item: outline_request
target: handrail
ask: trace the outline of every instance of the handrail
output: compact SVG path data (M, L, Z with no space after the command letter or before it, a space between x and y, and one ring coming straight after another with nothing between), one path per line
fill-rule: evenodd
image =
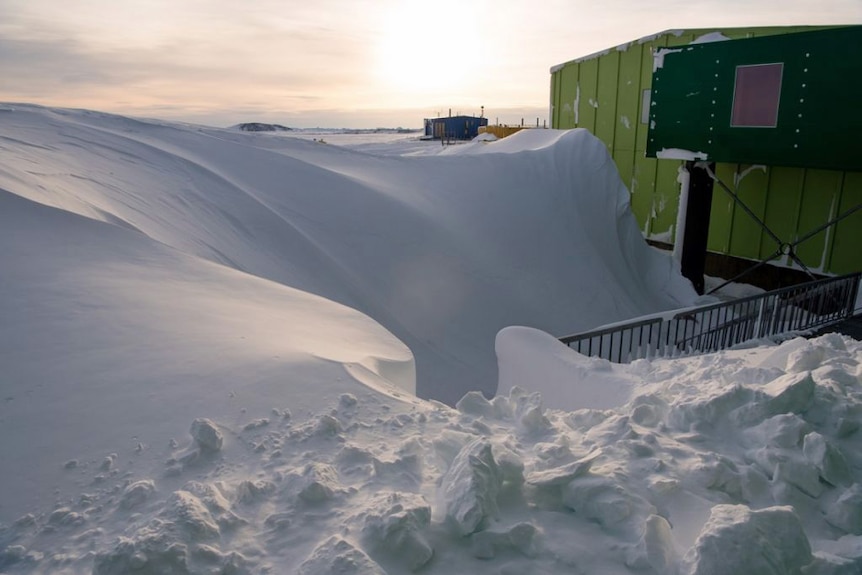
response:
M785 335L833 325L853 315L862 272L818 280L733 300L682 310L669 317L665 314L564 337L560 341L584 355L603 358L616 363L624 363L643 358L676 356L715 351L726 349L749 340Z

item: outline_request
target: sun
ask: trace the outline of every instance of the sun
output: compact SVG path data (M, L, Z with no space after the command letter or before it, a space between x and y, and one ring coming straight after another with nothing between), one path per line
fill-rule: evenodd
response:
M481 77L484 49L481 39L481 19L477 10L451 0L444 0L432 3L419 0L403 0L384 17L384 26L376 51L376 74L387 90L403 96L463 94L469 84L475 84Z

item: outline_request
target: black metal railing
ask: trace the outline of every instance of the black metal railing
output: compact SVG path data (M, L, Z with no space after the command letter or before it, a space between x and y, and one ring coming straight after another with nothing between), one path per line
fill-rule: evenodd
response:
M640 358L667 357L726 349L746 341L807 331L832 325L852 316L862 273L819 280L776 290L757 295L640 319L636 321L560 338L561 342L584 355L599 357L618 363L626 363Z

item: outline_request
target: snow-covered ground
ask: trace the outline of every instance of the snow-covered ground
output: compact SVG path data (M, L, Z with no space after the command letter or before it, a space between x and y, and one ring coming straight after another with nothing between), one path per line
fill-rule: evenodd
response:
M603 144L585 132L527 131L497 142L443 147L411 138L338 146L277 135L244 133L15 104L0 109L0 573L663 573L842 574L862 571L861 343L835 335L679 360L641 360L624 367L578 356L553 337L692 303L696 296L665 255L646 246L627 207L627 194Z

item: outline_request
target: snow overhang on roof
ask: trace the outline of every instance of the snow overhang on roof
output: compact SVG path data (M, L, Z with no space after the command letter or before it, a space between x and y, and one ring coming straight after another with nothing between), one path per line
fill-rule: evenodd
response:
M657 39L663 36L670 35L678 37L687 32L697 32L701 30L671 29L645 36L641 38L584 56L550 67L550 73L554 73L559 70L568 65L590 60L607 54L615 50L620 51L625 51L634 44L643 44ZM713 31L705 28L704 32Z
M685 34L708 35L716 34L728 30L749 30L753 33L759 30L787 28L788 31L803 28L816 29L843 26L847 25L836 25L812 26L779 26L771 27L767 26L749 27L704 28L686 29L670 29L650 35L613 47L555 65L550 68L550 73L553 74L568 65L579 63L603 56L615 50L623 52L632 46L642 44L653 41L665 36L679 37ZM692 43L715 41L717 38L710 37L703 40L699 38Z

